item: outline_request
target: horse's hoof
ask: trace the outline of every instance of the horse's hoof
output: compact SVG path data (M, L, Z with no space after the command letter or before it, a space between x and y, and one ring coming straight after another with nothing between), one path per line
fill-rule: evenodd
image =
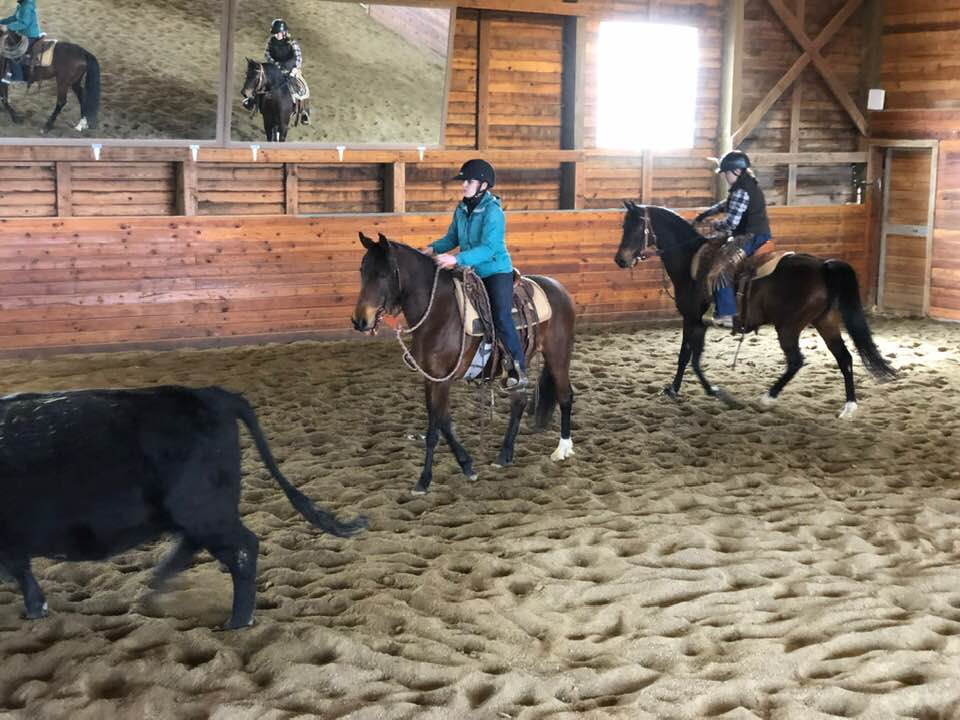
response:
M473 472L475 473L466 474L468 481L473 482L477 481L479 476L478 473Z
M37 620L47 617L49 613L48 603L44 601L41 607L37 611L32 611L25 609L22 615L24 619Z
M673 385L668 385L663 388L662 393L665 396L675 401L679 401L679 395L678 391L674 389Z
M419 496L426 495L428 491L428 488L419 483L411 490L411 495Z
M777 402L777 398L767 393L760 397L759 402L762 407L766 408L770 408L774 406Z
M74 128L76 131L81 132L89 127L87 119L88 118L82 117L78 124Z
M852 420L856 414L858 409L858 404L855 402L846 402L841 412L838 416L839 419L848 420Z
M508 465L509 463L499 460L491 463L491 467L495 469L502 469Z
M574 455L574 453L572 438L565 439L561 438L557 448L550 456L552 461L557 462L562 461Z

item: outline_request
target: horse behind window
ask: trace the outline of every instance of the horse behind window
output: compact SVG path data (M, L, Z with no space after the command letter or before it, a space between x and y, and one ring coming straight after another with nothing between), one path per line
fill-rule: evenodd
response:
M58 41L54 47L51 65L44 67L38 65L26 68L26 79L30 84L49 79L55 79L57 90L57 99L55 107L44 126L43 133L49 133L53 128L55 121L66 104L68 91L72 89L79 101L81 118L73 128L79 132L96 127L100 101L101 85L100 65L95 56L80 46L72 43ZM8 100L9 85L0 83L0 105L6 108L13 122L19 124L23 121ZM11 31L0 33L0 43L9 35L16 35ZM36 51L36 43L32 52Z
M272 142L282 142L286 141L290 120L296 105L292 95L288 77L284 75L280 68L270 63L259 62L247 58L247 69L240 95L246 99L253 97L256 109L262 114L266 140Z

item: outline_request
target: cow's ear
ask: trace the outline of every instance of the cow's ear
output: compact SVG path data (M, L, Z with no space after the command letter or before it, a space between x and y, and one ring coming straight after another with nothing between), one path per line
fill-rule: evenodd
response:
M357 233L364 248L368 250L372 250L376 245L372 239L368 237L361 231Z

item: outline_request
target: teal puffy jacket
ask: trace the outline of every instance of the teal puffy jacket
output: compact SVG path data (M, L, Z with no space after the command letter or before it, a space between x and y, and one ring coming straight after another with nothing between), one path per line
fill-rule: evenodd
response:
M505 243L505 218L499 198L487 192L469 216L465 205L462 201L454 212L453 219L445 236L429 245L436 253L445 253L459 246L458 264L469 266L482 278L501 273L509 273L513 271L513 264Z
M0 24L6 25L8 29L23 35L32 40L38 38L42 35L40 28L35 4L35 0L24 0L19 4L15 13L7 18L0 20Z

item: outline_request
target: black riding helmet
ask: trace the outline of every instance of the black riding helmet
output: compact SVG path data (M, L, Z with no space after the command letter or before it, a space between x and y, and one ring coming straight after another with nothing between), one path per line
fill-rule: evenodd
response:
M271 29L271 34L285 33L289 31L286 22L281 18L277 18L272 22Z
M460 169L459 173L452 178L454 180L476 180L480 182L486 182L489 189L495 185L495 171L492 165L483 159L471 159L463 164Z
M746 170L751 167L749 158L745 152L738 150L734 150L725 154L721 160L718 168L716 172L721 172L739 170Z

